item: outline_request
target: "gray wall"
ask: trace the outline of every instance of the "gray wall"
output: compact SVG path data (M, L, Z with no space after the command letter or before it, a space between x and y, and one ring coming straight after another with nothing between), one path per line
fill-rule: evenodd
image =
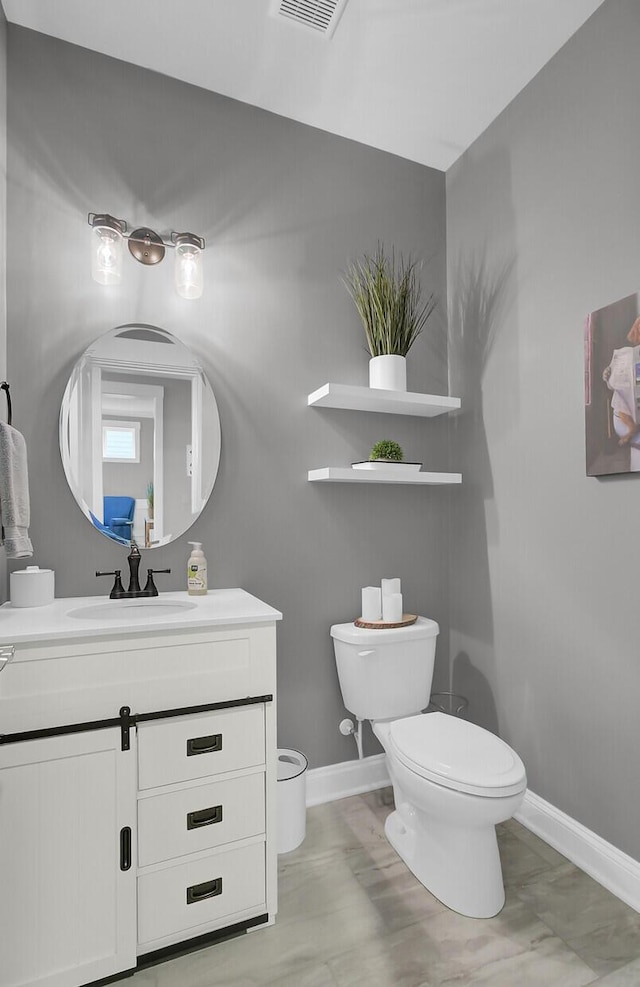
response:
M94 338L114 326L137 321L166 327L195 351L211 379L221 416L222 454L217 484L201 518L181 541L143 558L143 564L174 569L170 577L158 577L162 589L186 588L187 537L204 542L211 587L242 586L285 613L279 632L279 742L306 751L313 766L354 758L355 743L337 732L343 711L329 635L329 624L357 617L361 587L387 576L401 576L407 608L442 622L440 685L446 677L448 598L448 489L308 484L307 469L361 460L378 438L396 438L410 459L423 461L437 471L449 469L446 419L432 421L306 408L306 395L327 381L366 384L368 360L358 319L339 277L348 260L375 249L378 239L425 260L423 284L443 299L429 338L419 340L409 362L409 388L446 394L445 180L443 174L73 46L10 26L8 70L8 232L8 363L16 393L16 425L26 434L30 457L34 563L55 567L58 595L105 594L109 587L91 577L96 567L108 569L124 562L124 552L90 528L67 489L58 451L57 416L67 378L77 358ZM205 236L205 293L200 303L186 302L174 294L171 259L150 270L126 257L122 286L105 290L90 280L88 211L109 213L161 230L190 230Z
M523 755L531 790L636 858L640 858L640 760L637 755L640 654L638 646L638 474L597 480L585 476L583 322L588 313L639 289L640 139L638 96L640 89L640 7L635 0L608 0L447 174L447 242L450 301L452 393L462 392L465 411L456 419L453 443L466 479L452 517L451 568L451 649L453 685L471 696L476 719L503 735Z

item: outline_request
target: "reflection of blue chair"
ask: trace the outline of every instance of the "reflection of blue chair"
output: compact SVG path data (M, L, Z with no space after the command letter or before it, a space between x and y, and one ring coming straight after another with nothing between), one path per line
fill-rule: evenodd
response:
M130 546L130 537L122 538L114 533L111 529L106 526L89 510L90 519L97 530L108 537L120 544Z
M104 526L112 532L116 537L130 542L135 506L134 498L126 496L104 496Z

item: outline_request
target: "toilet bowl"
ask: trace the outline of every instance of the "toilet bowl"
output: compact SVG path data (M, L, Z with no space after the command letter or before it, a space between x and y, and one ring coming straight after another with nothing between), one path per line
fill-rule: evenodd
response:
M394 789L396 809L386 820L385 833L391 844L414 874L444 905L464 915L480 918L493 916L503 908L505 897L495 826L511 817L521 804L527 787L524 766L516 753L496 736L466 721L438 712L388 722L373 722L372 726L386 753L387 765Z
M448 907L467 916L481 918L497 915L504 903L504 891L495 825L511 817L521 804L526 788L526 772L520 757L503 740L476 725L441 712L421 713L429 701L438 624L422 617L412 627L378 630L356 628L354 624L335 625L331 628L341 688L346 707L360 719L370 719L374 733L385 750L387 765L394 791L395 809L386 820L385 835L418 880Z

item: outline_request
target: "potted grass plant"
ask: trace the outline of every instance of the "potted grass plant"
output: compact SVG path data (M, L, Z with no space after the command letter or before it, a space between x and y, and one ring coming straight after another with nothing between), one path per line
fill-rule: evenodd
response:
M406 390L406 355L424 328L436 305L433 293L423 302L417 272L417 262L410 258L396 260L394 248L389 256L380 242L374 256L364 255L363 260L348 265L343 279L362 321L370 354L369 375L369 387L399 390Z

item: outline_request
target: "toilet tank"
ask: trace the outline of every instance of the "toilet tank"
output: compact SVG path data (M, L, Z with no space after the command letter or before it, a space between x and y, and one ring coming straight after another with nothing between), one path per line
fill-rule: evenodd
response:
M345 707L358 718L373 720L397 718L414 714L424 710L429 703L433 675L436 641L440 628L435 621L419 616L415 623L405 627L389 629L367 629L356 627L354 623L335 624L331 628L338 674Z

